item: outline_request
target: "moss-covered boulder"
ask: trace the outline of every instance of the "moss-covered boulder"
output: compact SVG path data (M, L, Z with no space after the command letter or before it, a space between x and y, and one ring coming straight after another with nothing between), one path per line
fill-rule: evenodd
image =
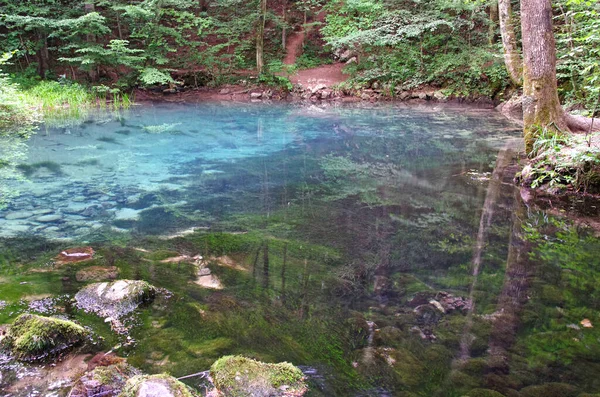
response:
M141 374L140 371L128 364L124 360L115 364L104 366L99 366L88 372L83 375L72 388L69 394L70 397L81 397L96 396L113 397L118 395L124 388L127 381L133 377Z
M545 384L529 386L524 388L520 390L520 396L525 397L574 397L578 395L577 388L573 385L562 383L551 382Z
M88 337L89 333L85 328L71 321L49 317L45 317L31 314L21 314L8 328L5 336L2 340L2 345L9 349L16 358L23 361L38 361L64 352L76 345L81 343Z
M504 394L502 394L496 391L488 389L477 388L472 390L465 394L465 396L472 397L504 397Z
M86 311L95 313L100 316L106 318L117 319L126 315L134 311L140 304L153 300L156 290L154 287L145 281L135 280L119 280L112 282L101 282L88 285L79 291L75 297L78 307Z
M210 372L214 385L221 395L225 397L259 397L282 396L303 396L308 390L302 371L288 362L273 364L265 363L240 356L225 356L216 361L211 367Z
M153 397L157 396L166 397L196 397L197 395L193 392L184 384L173 377L165 374L160 374L158 375L141 375L135 376L128 380L119 396L120 397Z

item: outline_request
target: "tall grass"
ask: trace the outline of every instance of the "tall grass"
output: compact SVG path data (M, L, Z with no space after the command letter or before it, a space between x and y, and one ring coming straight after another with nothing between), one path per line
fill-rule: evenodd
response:
M103 89L90 88L75 82L40 81L21 91L29 106L37 109L43 114L43 118L46 124L56 126L86 117L93 109L110 107L116 110L123 108L129 108L133 103L133 99L129 94L99 86Z

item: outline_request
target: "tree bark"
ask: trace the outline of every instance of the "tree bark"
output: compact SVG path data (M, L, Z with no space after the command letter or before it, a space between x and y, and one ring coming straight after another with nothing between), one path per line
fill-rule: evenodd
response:
M489 18L488 41L490 45L494 44L496 40L496 30L498 23L499 15L498 2L492 1L491 5L490 3Z
M514 17L511 4L511 0L498 0L498 10L500 29L502 39L504 54L504 59L507 71L512 82L515 86L521 86L522 82L522 62L517 45Z
M565 113L560 104L557 91L556 70L556 59L555 40L552 28L552 13L551 0L521 0L521 17L523 52L524 59L523 72L523 116L525 145L526 153L531 153L534 142L540 130L549 128L559 131L569 131L566 121Z
M257 32L256 51L256 55L257 71L260 75L264 70L264 32L266 20L267 0L260 0L260 10L258 27Z

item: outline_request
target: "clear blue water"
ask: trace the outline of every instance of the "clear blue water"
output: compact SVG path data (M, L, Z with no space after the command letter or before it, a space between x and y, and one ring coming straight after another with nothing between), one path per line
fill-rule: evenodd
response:
M598 312L600 305L595 280L600 279L600 243L592 230L581 226L582 219L597 217L597 207L586 199L547 204L515 188L512 179L518 167L515 154L522 143L519 129L491 110L444 106L414 107L399 104L322 105L206 103L145 105L118 113L101 113L57 127L45 127L27 141L3 138L0 189L0 323L9 322L22 311L64 316L85 324L105 339L101 351L112 349L145 372L183 376L208 369L214 361L225 354L241 354L269 362L290 361L305 370L313 396L499 396L573 396L600 391L593 374L600 368ZM171 292L129 318L130 334L118 335L102 320L73 308L68 299L89 281L79 275L91 266L116 267L120 278L144 279ZM44 369L17 365L0 354L0 396L51 392L34 380ZM64 249L85 245L94 247L97 256L92 262L62 266L53 266L52 258ZM195 255L203 256L211 275L200 275ZM206 385L191 377L186 382L201 391ZM58 395L68 394L68 382L52 391Z

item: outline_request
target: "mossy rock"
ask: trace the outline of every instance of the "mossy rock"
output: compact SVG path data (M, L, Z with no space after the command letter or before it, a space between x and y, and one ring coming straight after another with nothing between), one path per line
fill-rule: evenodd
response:
M535 385L526 387L520 390L520 397L573 397L577 396L578 392L576 387L568 384L562 383L545 383L547 384Z
M210 373L216 388L223 397L260 397L283 396L303 396L308 390L302 371L293 365L286 362L275 364L265 363L240 356L225 356L216 361L211 367Z
M136 280L119 280L112 282L106 282L96 283L88 285L79 291L75 297L78 307L86 311L95 313L102 317L109 317L113 319L117 319L135 310L141 304L145 302L150 301L154 298L156 291L155 287L144 281Z
M51 356L57 355L66 351L85 340L89 336L89 332L81 326L71 321L48 317L30 314L22 314L9 326L5 337L1 343L10 350L17 359L24 361L39 361Z
M70 392L69 396L74 397L101 396L115 396L120 393L129 379L135 376L140 375L140 371L123 361L107 366L99 366L83 375L77 382Z
M502 394L496 391L488 389L477 388L470 391L466 394L466 396L471 397L506 397Z
M173 377L165 374L160 374L156 375L138 375L133 377L128 380L118 397L152 397L156 396L167 397L195 397L198 395L193 392L184 384Z

